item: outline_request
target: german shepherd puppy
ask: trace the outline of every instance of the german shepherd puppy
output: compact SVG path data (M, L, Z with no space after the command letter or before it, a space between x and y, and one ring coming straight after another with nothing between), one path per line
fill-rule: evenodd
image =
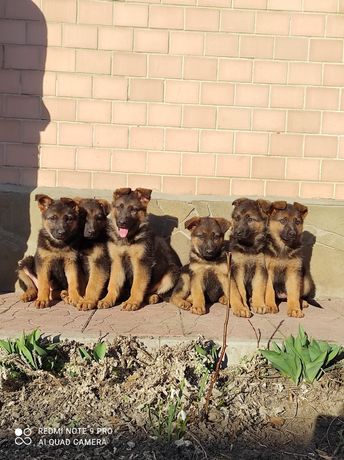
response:
M177 255L165 240L154 235L148 223L147 214L147 207L150 200L152 190L138 187L135 191L130 188L121 188L114 191L108 236L108 249L111 260L111 269L107 295L98 302L98 308L108 308L114 305L120 296L126 281L130 290L130 297L122 303L122 310L133 311L139 309L145 301L149 303L158 303L160 295L166 293L173 288L178 278L180 270L180 262Z
M268 275L266 294L266 304L269 310L273 312L278 312L278 308L276 304L276 294L286 294L287 298L287 312L289 316L301 318L304 314L301 309L301 297L307 297L312 288L312 281L309 275L304 272L302 253L302 245L301 238L303 230L303 223L308 211L308 207L296 202L289 204L285 201L276 201L271 204L269 212L268 235L267 241L266 256L265 256ZM307 302L302 302L304 308L308 306Z
M227 305L229 287L228 266L226 252L227 248L224 238L226 232L232 224L227 220L223 218L199 217L194 217L185 222L185 228L191 231L191 239L190 262L183 267L178 282L173 291L170 301L180 308L188 310L195 314L202 315L206 313L206 302L219 302ZM234 314L240 316L240 312L242 303L235 282L231 279L230 288L230 302Z
M249 302L253 312L262 314L270 311L265 302L265 294L267 279L267 273L265 262L264 254L266 243L266 232L268 216L267 213L270 207L270 202L263 200L253 200L245 198L239 198L233 202L232 223L233 227L230 239L230 249L232 253L232 276L235 280L243 303L243 308L240 316L250 317Z
M105 286L108 280L110 271L110 260L107 248L107 239L108 221L107 216L110 211L110 203L102 199L93 199L73 198L78 205L84 221L83 237L80 242L79 255L80 264L82 269L84 281L83 298L77 303L76 307L80 310L88 310L96 308L97 304L101 297Z
M34 259L30 256L20 261L18 273L19 279L26 289L21 299L26 302L36 299L35 306L39 308L47 308L50 304L52 289L68 289L68 295L65 300L75 305L80 301L79 287L78 252L80 245L80 231L81 221L79 208L76 202L69 198L62 198L55 200L46 195L39 194L34 197L42 214L43 225L39 233L37 248Z

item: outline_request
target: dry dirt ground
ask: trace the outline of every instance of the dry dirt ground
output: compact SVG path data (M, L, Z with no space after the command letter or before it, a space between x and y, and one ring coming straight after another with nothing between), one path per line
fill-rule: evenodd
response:
M205 395L213 360L202 356L196 351L195 342L171 347L165 346L156 351L148 350L135 339L119 338L109 347L108 357L99 362L88 362L80 357L77 343L64 342L59 349L59 358L64 365L57 374L25 369L21 377L12 379L2 366L0 397L0 459L138 459L142 460L179 459L344 459L344 367L339 363L313 385L303 384L295 386L270 367L258 353L235 367L227 367L221 370L219 381L214 389L207 419L203 415ZM199 339L198 345L209 351L211 345ZM31 429L16 437L15 432L18 427ZM0 360L8 365L11 359L2 355Z

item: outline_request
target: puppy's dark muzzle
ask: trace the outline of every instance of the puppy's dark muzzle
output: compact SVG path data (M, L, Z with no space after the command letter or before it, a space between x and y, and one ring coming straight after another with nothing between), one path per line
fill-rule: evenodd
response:
M239 231L235 231L233 234L233 236L236 240L245 242L250 240L251 239L251 235L249 231L245 230L241 230Z
M60 240L65 240L67 235L67 232L63 230L58 230L56 231L55 231L53 235L55 239Z
M216 249L205 249L201 251L201 253L202 257L206 260L213 260L218 257L219 253L220 252Z
M297 239L298 235L295 231L291 230L287 230L289 231L282 232L281 235L282 240L286 242L293 242Z
M84 237L90 239L92 239L96 237L96 231L94 230L87 230L85 229L84 233Z

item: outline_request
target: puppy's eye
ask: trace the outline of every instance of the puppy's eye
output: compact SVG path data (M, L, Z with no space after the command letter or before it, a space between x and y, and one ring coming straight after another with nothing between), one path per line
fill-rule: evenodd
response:
M301 220L297 219L294 220L294 221L296 225L300 225L302 222Z
M47 218L51 221L56 221L58 217L55 215L51 215L53 216L50 216Z
M200 239L204 239L205 235L203 234L196 234L195 237Z
M287 218L282 218L284 219L280 219L279 222L283 225L287 224L288 220Z
M65 217L65 221L69 222L73 220L73 216L69 215L66 215Z
M250 224L251 223L255 221L255 219L251 217L248 217L247 220Z
M124 208L124 204L123 203L119 203L121 204L115 206L116 209L119 210L123 209Z

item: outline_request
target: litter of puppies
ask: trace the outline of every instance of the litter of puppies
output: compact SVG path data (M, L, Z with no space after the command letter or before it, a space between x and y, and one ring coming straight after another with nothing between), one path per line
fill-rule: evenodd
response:
M24 292L21 298L24 302L34 301L37 308L46 308L55 300L63 300L81 310L112 307L120 304L122 310L131 311L170 298L171 303L201 316L207 312L207 305L216 302L230 305L234 316L249 317L254 313L278 313L278 298L287 298L287 310L289 317L304 317L303 310L314 295L314 283L304 261L302 240L303 224L308 211L307 207L297 202L290 204L284 201L271 202L261 199L256 200L241 198L234 200L232 216L210 217L192 217L185 222L185 228L191 232L191 245L189 263L182 267L178 256L166 239L155 235L148 218L147 210L152 190L143 188L122 188L114 190L112 203L102 199L66 198L53 199L46 195L35 195L42 217L42 227L39 231L36 254L27 256L19 262L18 277ZM232 256L229 269L226 256L229 251ZM229 230L229 240L225 237Z

